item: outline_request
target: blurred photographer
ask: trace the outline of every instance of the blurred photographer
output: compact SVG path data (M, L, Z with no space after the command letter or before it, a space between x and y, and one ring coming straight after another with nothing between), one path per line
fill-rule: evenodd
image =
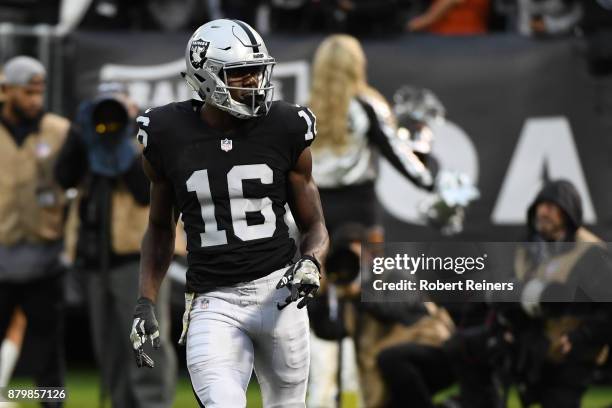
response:
M148 221L149 184L140 164L140 151L135 142L135 120L139 109L128 97L125 89L120 83L100 84L98 96L81 104L55 168L57 180L65 188L78 188L78 208L79 220L75 267L87 271L87 292L95 352L102 372L102 393L109 392L113 407L170 407L173 400L176 377L176 357L169 341L169 288L162 290L157 306L157 315L160 320L160 338L165 347L154 351L155 359L160 365L153 370L139 370L132 364L133 352L128 336L132 323L131 305L137 297L140 242Z
M612 295L612 265L610 255L602 241L583 226L581 199L575 187L569 181L557 180L546 183L528 210L528 241L518 250L514 264L516 275L521 283L521 304L510 305L502 312L511 332L511 343L515 350L516 364L515 368L522 404L526 406L539 402L543 408L577 408L592 379L596 367L606 361L609 353L610 311L608 304Z
M330 250L325 263L326 276L316 298L309 304L308 310L311 321L318 322L310 327L313 332L311 339L311 362L309 378L307 404L308 408L324 408L348 405L356 407L361 397L358 392L360 388L355 343L351 335L354 331L355 317L355 300L359 301L360 291L359 275L363 241L366 235L366 229L358 224L350 223L339 227L331 238L334 243Z
M409 396L411 403L417 403L421 384L431 380L440 384L440 388L452 381L451 371L438 373L416 370L397 373L408 366L405 350L409 349L413 362L421 356L430 361L429 356L442 354L441 344L449 338L454 329L454 324L445 309L431 302L421 303L417 301L389 302L361 302L361 282L370 277L361 274L361 264L368 264L376 249L366 244L371 239L367 228L355 223L348 223L339 227L332 237L333 244L326 260L326 285L321 287L319 298L327 301L312 302L309 308L310 317L318 321L316 331L323 339L337 339L335 344L313 336L311 343L313 349L308 403L309 407L336 407L335 396L344 404L356 404L359 400L364 407L398 406L403 403L397 387L406 385L404 379L414 379ZM393 365L390 359L406 365ZM420 352L432 350L430 354ZM400 381L389 381L394 378Z
M59 261L63 245L65 199L63 193L53 178L53 165L65 140L69 125L66 119L44 111L44 96L46 89L46 70L40 62L28 56L19 56L11 59L4 64L2 88L5 100L0 107L0 339L4 338L16 308L21 307L27 319L28 332L33 342L31 353L35 355L34 379L37 387L60 387L64 385L65 370L63 340L64 307L63 284L64 268ZM44 403L43 406L61 406L61 403ZM8 357L3 353L3 360Z

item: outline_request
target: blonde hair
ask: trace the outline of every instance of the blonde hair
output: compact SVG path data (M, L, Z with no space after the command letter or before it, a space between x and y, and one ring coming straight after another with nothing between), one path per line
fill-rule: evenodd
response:
M313 64L313 74L309 105L317 118L317 138L312 147L315 151L329 148L335 151L342 151L349 145L348 112L350 101L357 96L362 96L388 107L386 99L376 90L367 84L366 73L366 58L359 41L350 35L342 34L336 34L327 37L319 46L315 54ZM391 114L388 119L393 123L394 119Z
M309 104L317 118L318 137L313 145L313 149L330 148L341 151L348 143L348 109L350 101L367 87L365 70L366 62L364 53L358 40L351 36L343 34L328 36L320 45L315 54L313 65L313 77Z

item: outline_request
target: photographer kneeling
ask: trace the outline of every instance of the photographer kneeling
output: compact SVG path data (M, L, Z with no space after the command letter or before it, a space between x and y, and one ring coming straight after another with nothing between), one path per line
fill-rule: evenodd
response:
M369 230L358 224L349 223L339 227L332 237L332 244L325 266L328 287L322 288L320 295L308 306L312 330L320 338L339 341L340 347L338 366L343 368L338 376L341 387L340 396L342 401L347 401L354 377L358 377L365 407L387 407L398 406L404 402L397 388L403 379L412 374L418 384L431 380L429 373L418 371L408 373L390 368L389 356L392 360L398 351L403 362L405 347L417 349L431 349L442 354L441 344L450 337L454 329L454 324L445 309L431 302L421 303L417 301L389 302L361 302L361 280L370 278L366 276L360 276L360 258L366 265L376 249L366 244L372 241ZM329 390L329 380L325 385L323 373L336 366L329 354L312 352L313 358L321 356L320 364L311 364L311 377L309 407L333 406L328 399L322 399L322 389ZM449 366L448 372L442 373L440 382L435 374L436 389L444 388L454 380ZM349 358L356 359L358 373L352 373L346 368L355 366L343 360ZM341 349L354 345L356 356ZM411 405L418 400L414 393L408 393ZM422 400L427 401L430 396L427 391ZM396 365L402 369L406 366ZM314 341L310 345L319 344Z

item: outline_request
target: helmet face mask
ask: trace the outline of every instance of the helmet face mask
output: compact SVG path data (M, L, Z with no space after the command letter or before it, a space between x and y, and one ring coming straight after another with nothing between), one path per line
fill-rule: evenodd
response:
M268 53L261 37L245 23L235 20L220 19L212 21L198 28L188 42L186 52L186 71L183 76L188 84L205 102L241 119L246 119L267 114L273 99L274 87L271 83L272 72L275 61Z
M225 88L229 93L229 97L237 109L242 108L247 112L253 112L253 116L257 116L264 115L268 111L273 98L274 91L274 87L271 83L271 79L274 63L267 63L263 64L248 64L237 66L227 66L223 69L221 77L225 84ZM255 77L256 85L251 87L247 86L234 86L235 83L244 85L244 81L248 81L251 76Z

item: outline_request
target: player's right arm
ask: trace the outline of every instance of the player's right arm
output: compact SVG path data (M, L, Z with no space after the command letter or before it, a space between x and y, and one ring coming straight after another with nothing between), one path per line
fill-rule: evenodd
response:
M160 147L156 145L155 136L159 133L154 127L150 116L139 116L137 121L140 128L137 137L140 143L144 146L143 155L143 169L150 181L150 205L148 225L142 241L139 286L139 295L134 312L134 318L130 337L133 347L138 367L154 367L154 362L143 350L143 346L149 339L154 348L158 348L160 344L158 323L155 316L154 307L160 287L171 261L174 249L176 221L173 209L173 192L171 184L164 174Z
M166 175L163 157L164 147L163 143L167 134L166 123L171 119L165 106L154 109L150 109L136 119L139 129L137 139L143 146L142 162L143 170L150 182L150 205L148 225L142 242L140 272L139 293L140 297L155 302L162 281L170 264L174 249L176 221L173 209L174 203L173 189L170 180Z
M174 217L172 189L168 181L157 174L147 159L143 156L143 168L151 182L151 201L148 225L142 243L139 288L139 296L135 309L132 330L130 336L133 345L137 366L153 368L154 362L143 350L143 346L149 339L154 348L158 348L160 344L159 333L159 326L155 316L154 307L160 287L171 261L174 249L176 221Z
M155 302L162 281L168 269L174 252L176 223L173 208L173 198L172 187L166 179L159 176L145 157L143 157L143 168L151 183L151 201L148 225L142 242L140 274L139 295Z

